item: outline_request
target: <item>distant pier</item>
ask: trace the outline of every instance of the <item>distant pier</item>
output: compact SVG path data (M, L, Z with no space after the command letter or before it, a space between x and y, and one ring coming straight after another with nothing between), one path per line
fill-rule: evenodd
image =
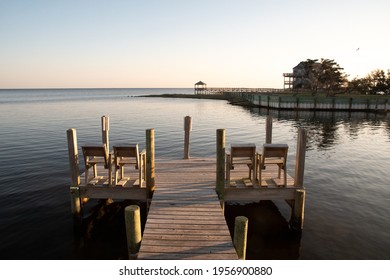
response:
M195 84L194 90L194 94L199 95L215 94L236 93L278 93L285 92L287 91L283 89L269 88L247 88L241 87L237 88L225 87L207 87L207 84L201 81L199 81L199 82Z

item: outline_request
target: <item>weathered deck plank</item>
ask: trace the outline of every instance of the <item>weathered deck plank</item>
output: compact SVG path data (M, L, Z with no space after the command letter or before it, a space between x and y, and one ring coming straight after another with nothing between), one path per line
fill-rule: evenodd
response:
M165 162L161 161L156 161L156 186L146 223L138 259L238 259L215 189L215 159L201 159L193 158L188 160L173 160Z

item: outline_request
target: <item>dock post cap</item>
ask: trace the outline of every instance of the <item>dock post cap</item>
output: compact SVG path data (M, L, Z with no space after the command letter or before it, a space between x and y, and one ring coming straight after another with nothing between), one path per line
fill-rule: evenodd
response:
M130 205L125 207L125 211L131 211L129 212L133 211L137 211L141 208L137 205Z

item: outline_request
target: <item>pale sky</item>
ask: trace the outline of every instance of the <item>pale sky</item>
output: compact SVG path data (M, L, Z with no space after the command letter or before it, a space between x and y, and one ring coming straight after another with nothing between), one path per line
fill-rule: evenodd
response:
M191 87L200 79L212 87L262 87L283 88L283 72L291 72L293 67L303 60L319 58L335 59L350 77L362 77L376 69L390 69L390 0L296 0L292 1L238 0L158 0L81 0L45 1L25 0L0 0L0 88L117 88L140 87Z

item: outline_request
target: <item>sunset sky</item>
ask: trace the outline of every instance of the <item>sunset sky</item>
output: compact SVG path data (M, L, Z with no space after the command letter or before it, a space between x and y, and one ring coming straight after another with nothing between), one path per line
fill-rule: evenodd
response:
M390 0L342 0L312 1L301 0L289 1L241 0L237 1L221 0L176 0L156 1L150 0L126 1L112 0L44 1L0 0L0 88L102 88L155 87L192 87L196 81L202 80L210 86L283 88L283 72L291 72L293 67L303 60L310 58L334 58L351 78L364 76L374 69L390 69Z

